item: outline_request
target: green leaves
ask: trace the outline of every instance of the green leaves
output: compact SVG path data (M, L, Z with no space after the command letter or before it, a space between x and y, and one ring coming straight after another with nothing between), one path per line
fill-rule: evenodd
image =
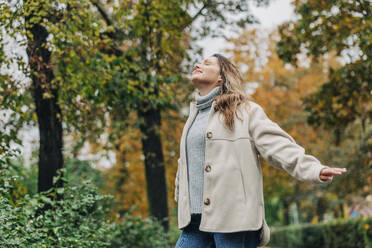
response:
M328 127L333 127L344 128L358 118L365 120L370 118L372 114L372 109L370 105L372 101L371 95L372 83L367 83L372 81L371 72L372 70L371 63L359 61L358 62L346 65L338 70L330 70L330 81L323 85L320 91L313 95L305 99L305 109L310 112L309 121L314 124L319 125L323 124Z
M7 192L11 191L15 182L7 165L5 157L0 160L0 226L0 247L18 247L22 248L35 247L125 247L171 247L168 236L164 231L161 224L150 218L143 219L139 216L135 217L130 216L130 212L124 214L124 222L116 222L108 216L108 202L112 201L112 196L100 194L97 187L77 175L72 175L73 171L69 171L68 177L64 178L67 182L63 188L53 189L40 194L28 195L19 199L15 205L7 196ZM63 199L56 200L55 193L64 195ZM51 209L42 210L46 203Z
M357 119L364 121L371 119L372 111L370 104L372 100L372 75L372 39L372 20L368 14L372 12L372 4L366 0L356 3L343 0L322 1L308 0L295 2L295 12L301 17L296 21L283 24L280 28L281 39L277 45L277 52L280 58L285 62L297 65L298 55L306 50L307 55L317 62L319 57L334 52L339 56L343 55L346 65L340 68L329 68L329 81L322 87L321 91L306 99L306 109L310 112L309 122L318 125L339 129L343 129Z

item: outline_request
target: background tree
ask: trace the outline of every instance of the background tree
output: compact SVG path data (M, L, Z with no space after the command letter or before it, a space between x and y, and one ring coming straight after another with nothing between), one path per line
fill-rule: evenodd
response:
M18 130L25 125L34 125L38 124L40 137L38 191L44 191L53 186L52 179L58 169L63 167L63 160L62 123L64 119L70 129L74 127L84 129L79 119L84 119L84 110L94 110L83 107L80 100L82 95L92 94L92 90L95 85L91 82L104 82L106 74L102 72L102 60L94 55L98 54L97 45L99 31L101 27L88 8L86 3L78 1L61 2L49 1L31 1L0 3L1 14L0 19L0 25L3 33L8 36L1 35L1 44L16 45L21 49L26 47L28 61L20 54L15 51L2 57L1 66L11 70L11 65L15 65L29 81L8 76L5 71L1 85L2 96L1 103L2 108L12 112L5 126L12 130L13 137L16 137ZM93 59L84 59L89 54ZM55 186L62 186L59 180ZM93 73L87 73L91 69ZM97 60L101 61L98 66ZM85 81L81 82L82 77Z
M281 37L277 47L278 56L284 61L296 65L298 60L298 55L306 53L311 59L317 61L321 57L333 52L344 61L342 66L337 68L330 66L329 71L329 79L319 90L305 99L305 109L309 113L308 118L309 123L315 126L323 126L333 131L335 137L334 141L335 147L330 147L329 156L332 156L338 166L348 167L350 172L348 177L337 181L332 187L342 188L342 184L350 186L340 191L340 198L351 200L353 192L365 194L366 190L370 189L371 173L371 154L367 151L371 146L372 86L371 74L372 66L371 18L372 5L371 1L357 1L351 2L342 0L328 1L293 1L298 19L284 24L279 28ZM342 204L337 208L342 210Z
M295 11L299 18L295 21L284 23L280 28L281 39L278 43L277 51L280 58L295 65L298 59L297 55L306 50L306 54L315 60L319 57L333 51L339 56L348 57L345 65L339 68L330 68L330 76L328 81L321 89L306 100L306 108L309 113L309 122L316 125L323 125L334 130L336 137L335 144L340 145L341 135L346 126L359 119L364 131L367 123L370 123L372 112L372 80L371 76L372 68L372 55L371 28L372 22L371 18L372 6L371 1L352 1L340 0L328 1L324 0L320 1L306 0L308 1L294 1Z

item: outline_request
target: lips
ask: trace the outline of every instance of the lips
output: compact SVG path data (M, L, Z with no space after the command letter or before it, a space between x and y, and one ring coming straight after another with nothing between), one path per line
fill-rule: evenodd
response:
M200 70L196 70L192 73L198 72L202 73L202 71Z

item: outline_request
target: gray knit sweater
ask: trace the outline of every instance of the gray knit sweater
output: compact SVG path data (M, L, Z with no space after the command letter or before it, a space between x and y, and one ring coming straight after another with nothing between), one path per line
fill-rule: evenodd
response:
M203 187L205 155L205 137L207 122L212 102L214 96L220 93L220 87L218 86L213 89L206 95L202 96L198 93L195 95L196 105L198 112L193 122L190 127L186 137L186 154L188 170L189 193L190 201L190 207L191 213L202 213Z

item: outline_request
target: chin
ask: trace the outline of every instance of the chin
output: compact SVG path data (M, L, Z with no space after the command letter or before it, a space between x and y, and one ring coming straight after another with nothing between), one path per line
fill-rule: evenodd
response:
M201 81L197 78L195 77L194 77L191 79L192 83L197 84Z
M195 74L197 75L192 75L191 80L197 82L201 82L205 81L205 78L201 75L199 75Z

